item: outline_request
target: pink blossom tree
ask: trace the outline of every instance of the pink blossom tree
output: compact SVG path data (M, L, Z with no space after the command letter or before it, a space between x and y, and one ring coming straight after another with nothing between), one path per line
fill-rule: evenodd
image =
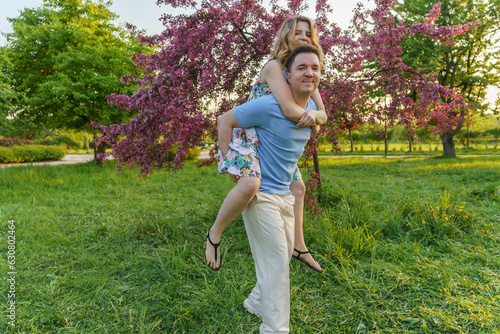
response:
M396 124L403 125L409 133L414 134L415 129L431 125L435 126L435 130L443 138L457 131L457 124L461 124L466 109L473 107L465 103L461 94L456 90L448 89L437 83L435 74L421 74L418 68L413 68L405 64L402 59L402 45L406 39L417 34L424 38L435 39L442 43L452 45L454 37L476 28L480 23L476 22L453 26L435 27L435 21L439 15L441 3L437 2L423 23L415 22L411 24L403 21L397 22L391 14L391 8L395 1L385 0L377 0L375 10L367 11L361 5L356 8L353 20L353 30L344 34L344 38L339 38L331 44L333 49L344 53L335 56L332 85L333 89L325 90L324 98L330 101L331 110L336 110L331 116L343 123L366 121L373 124L383 124L386 129L379 134L383 137L387 135L387 130ZM445 155L455 155L452 139L443 141Z
M139 54L133 59L145 72L144 76L131 74L122 79L123 84L139 86L138 92L131 96L114 94L109 97L109 102L131 113L130 122L108 126L95 125L101 132L100 142L111 145L120 170L126 163L131 167L141 167L141 175L146 175L153 169L174 169L182 167L183 157L189 149L202 144L208 134L216 142L215 120L217 116L245 101L252 85L269 52L272 39L280 25L286 18L303 10L304 2L300 0L290 0L287 8L280 7L276 1L270 1L270 11L259 0L200 0L157 0L158 4L166 4L195 9L192 15L162 15L165 31L155 36L143 36L131 27L138 39L158 50L154 55ZM330 7L326 0L317 0L316 5L317 21L321 42L325 52L325 68L320 89L330 119L323 131L333 144L340 124L344 124L347 120L380 122L382 116L392 124L403 124L410 132L431 122L435 123L437 130L444 133L462 119L466 106L460 93L439 85L432 74L421 75L419 70L403 64L401 42L418 32L424 38L436 39L445 43L452 43L453 37L475 27L479 23L468 23L459 26L436 27L434 23L440 8L438 2L423 23L409 24L403 21L397 22L391 14L392 0L376 0L376 8L369 11L358 5L355 11L352 28L343 30L327 19ZM173 160L167 152L173 150L177 151ZM314 145L310 145L309 153L314 153Z

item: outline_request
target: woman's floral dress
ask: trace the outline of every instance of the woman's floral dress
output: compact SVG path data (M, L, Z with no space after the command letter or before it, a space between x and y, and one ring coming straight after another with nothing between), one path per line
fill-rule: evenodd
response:
M223 160L219 149L218 160L218 165L219 173L224 174L228 173L240 176L249 176L261 178L261 174L258 154L257 150L258 140L256 131L254 127L248 128L234 128L229 151ZM261 82L260 75L257 81L252 88L248 101L252 100L271 93L268 85ZM301 178L300 171L297 167L293 177L293 182Z

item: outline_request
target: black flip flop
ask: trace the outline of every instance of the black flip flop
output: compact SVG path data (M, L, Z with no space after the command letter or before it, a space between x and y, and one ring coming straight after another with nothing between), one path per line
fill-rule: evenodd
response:
M293 258L302 262L308 267L312 270L318 272L318 273L322 273L322 270L319 270L311 265L305 260L300 257L302 254L306 254L311 253L308 249L308 251L300 251L294 248L294 252L295 251L299 254L296 256L297 255L292 255Z
M215 261L217 261L217 248L219 247L220 243L213 243L211 240L209 235L210 229L209 229L207 233L207 241L214 247L215 255ZM207 264L207 266L211 269L215 271L217 271L221 268L222 260L222 253L221 256L221 261L219 267L215 268L213 268ZM207 260L206 261L207 263Z

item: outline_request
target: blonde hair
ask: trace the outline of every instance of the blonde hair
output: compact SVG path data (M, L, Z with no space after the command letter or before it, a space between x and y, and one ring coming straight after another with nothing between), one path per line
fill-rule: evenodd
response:
M283 68L285 67L291 50L297 46L293 44L293 39L297 26L298 22L306 22L309 26L311 34L311 45L315 47L319 50L319 56L320 64L323 64L323 53L319 42L317 30L313 20L305 16L298 15L290 18L283 22L279 30L278 31L272 46L270 56L271 54L272 59L277 59Z

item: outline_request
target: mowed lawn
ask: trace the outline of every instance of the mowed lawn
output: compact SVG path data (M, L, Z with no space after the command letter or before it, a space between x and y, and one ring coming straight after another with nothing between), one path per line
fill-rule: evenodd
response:
M144 179L137 176L137 169L116 174L112 161L104 168L92 163L51 167L20 167L0 169L0 229L2 310L0 333L257 333L261 320L245 312L242 303L255 283L254 267L241 217L227 229L222 241L223 264L220 272L211 271L204 263L205 235L232 183L228 177L218 175L215 167L196 168L194 162L177 172L156 171ZM305 215L306 243L325 270L323 274L314 273L297 261L291 262L291 333L500 333L500 157L463 157L454 159L432 158L385 159L342 158L321 158L323 184L320 195L323 212L318 216ZM7 307L10 303L7 260L9 220L14 220L16 243L15 327L8 326Z

